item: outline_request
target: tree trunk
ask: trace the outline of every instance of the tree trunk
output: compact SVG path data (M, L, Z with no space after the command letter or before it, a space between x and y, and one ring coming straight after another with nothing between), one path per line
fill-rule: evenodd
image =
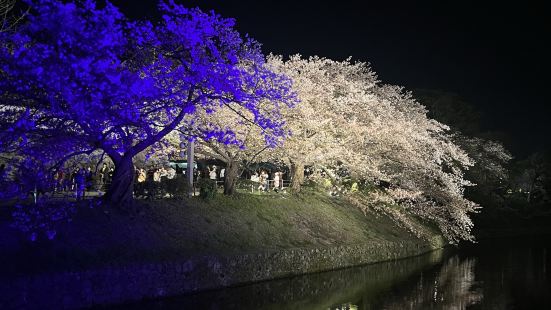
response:
M291 171L292 175L291 184L291 191L295 193L296 193L300 192L302 183L304 182L304 164L302 163L291 162Z
M113 173L112 182L110 187L104 197L105 202L112 207L123 209L133 210L134 205L133 201L134 169L132 157L128 156L123 156L119 161L115 162L115 169Z
M227 195L233 195L235 192L235 187L238 177L239 164L235 162L231 161L226 164L228 165L227 166L225 171L224 188L224 194Z

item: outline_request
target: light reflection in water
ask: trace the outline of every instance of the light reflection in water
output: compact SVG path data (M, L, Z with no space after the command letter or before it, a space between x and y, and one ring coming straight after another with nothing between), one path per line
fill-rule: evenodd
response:
M476 258L471 258L461 259L456 255L447 259L440 267L435 270L424 271L420 275L416 276L416 280L403 282L399 287L394 287L387 291L382 300L377 300L362 299L357 304L351 303L347 303L336 306L330 309L338 310L351 309L386 309L390 310L407 309L454 309L461 310L478 303L482 300L483 296L482 291L475 280L475 272Z

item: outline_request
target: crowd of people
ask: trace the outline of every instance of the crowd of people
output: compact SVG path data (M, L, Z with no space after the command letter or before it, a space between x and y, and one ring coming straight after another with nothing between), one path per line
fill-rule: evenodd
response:
M250 181L254 183L251 186L251 191L267 192L271 190L276 191L281 191L284 187L284 172L278 170L273 172L263 169L259 171L255 171L251 172ZM218 167L215 165L210 165L204 170L204 174L210 179L215 181L219 184L223 184L225 176L225 167ZM197 173L197 179L201 177L201 173L199 170Z
M96 171L91 168L93 167L78 167L71 170L59 169L53 175L53 193L68 192L74 192L77 200L83 199L87 192L95 191L100 194L105 191L108 186L111 182L114 170L114 168L109 166L105 163L103 163L102 167Z
M256 188L258 191L265 192L269 191L271 189L277 192L283 189L283 172L279 171L273 172L271 180L267 170L261 170L259 175L259 173L255 171L251 176L250 179L253 183L258 183L258 186ZM255 185L252 185L251 190L254 191Z
M137 183L142 183L148 180L151 180L155 182L161 182L163 178L172 179L176 176L177 172L173 167L162 167L146 170L143 168L139 168L135 167L135 179Z
M270 190L279 191L284 188L284 172L278 170L274 172L263 169L262 170L252 172L250 179L254 184L252 185L251 190L254 191L266 192ZM136 179L138 183L144 182L147 180L151 180L155 182L161 182L163 178L172 179L178 174L186 174L185 170L178 171L178 170L171 167L167 168L162 167L153 169L147 171L143 169L136 169ZM216 182L219 186L223 185L225 178L225 166L207 165L200 169L194 169L194 183L198 182L201 178L207 178Z
M69 195L79 200L93 196L101 196L106 192L112 181L115 167L103 162L98 170L98 166L79 166L71 168L67 167L60 168L48 177L47 184L41 184L41 186L35 186L35 191L42 194L48 193ZM135 175L134 173L135 189L139 189L147 182L152 182L161 187L164 186L163 180L171 180L175 178L179 175L185 175L186 170L181 168L169 165L169 166L159 166L149 169L134 167ZM284 188L284 172L278 170L274 172L263 169L256 171L250 171L245 175L250 175L250 179L253 183L251 186L251 191L267 192L271 190L278 192ZM216 182L219 186L223 186L226 173L225 167L213 165L204 165L193 170L194 178L193 177L194 186L201 178L207 178ZM5 174L5 165L1 165L0 175Z

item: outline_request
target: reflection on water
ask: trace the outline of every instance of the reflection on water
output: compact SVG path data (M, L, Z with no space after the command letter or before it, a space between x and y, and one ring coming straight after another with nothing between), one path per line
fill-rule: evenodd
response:
M361 300L356 304L350 303L335 307L334 309L387 309L391 310L396 309L464 309L481 301L483 296L481 289L476 287L475 274L475 269L476 259L473 258L461 259L457 254L446 259L444 263L435 268L430 269L414 276L411 280L392 288L377 301L367 299Z
M481 282L485 298L471 309L551 309L551 273L548 272L551 265L551 259L548 254L551 248L551 238L523 239L518 238L493 242L480 243L480 247L465 250L465 255L475 256L479 257L476 269L476 279Z
M408 280L414 275L422 273L426 269L439 264L442 260L445 251L435 251L424 255L407 259L340 270L258 283L251 285L237 287L191 295L116 307L115 309L328 309L352 300L348 308L353 308L352 304L364 298L374 300L395 284Z
M549 273L549 250L550 238L533 240L526 239L485 242L459 250L455 249L435 252L413 258L329 272L272 281L187 296L115 307L118 309L340 309L543 309L551 309L551 281Z

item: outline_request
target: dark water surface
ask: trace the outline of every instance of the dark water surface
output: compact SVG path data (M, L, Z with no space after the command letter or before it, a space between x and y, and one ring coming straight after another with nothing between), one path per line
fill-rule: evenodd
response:
M550 264L551 237L526 237L482 241L475 245L437 251L417 257L366 266L272 281L234 288L115 307L112 309L551 309L551 279Z

